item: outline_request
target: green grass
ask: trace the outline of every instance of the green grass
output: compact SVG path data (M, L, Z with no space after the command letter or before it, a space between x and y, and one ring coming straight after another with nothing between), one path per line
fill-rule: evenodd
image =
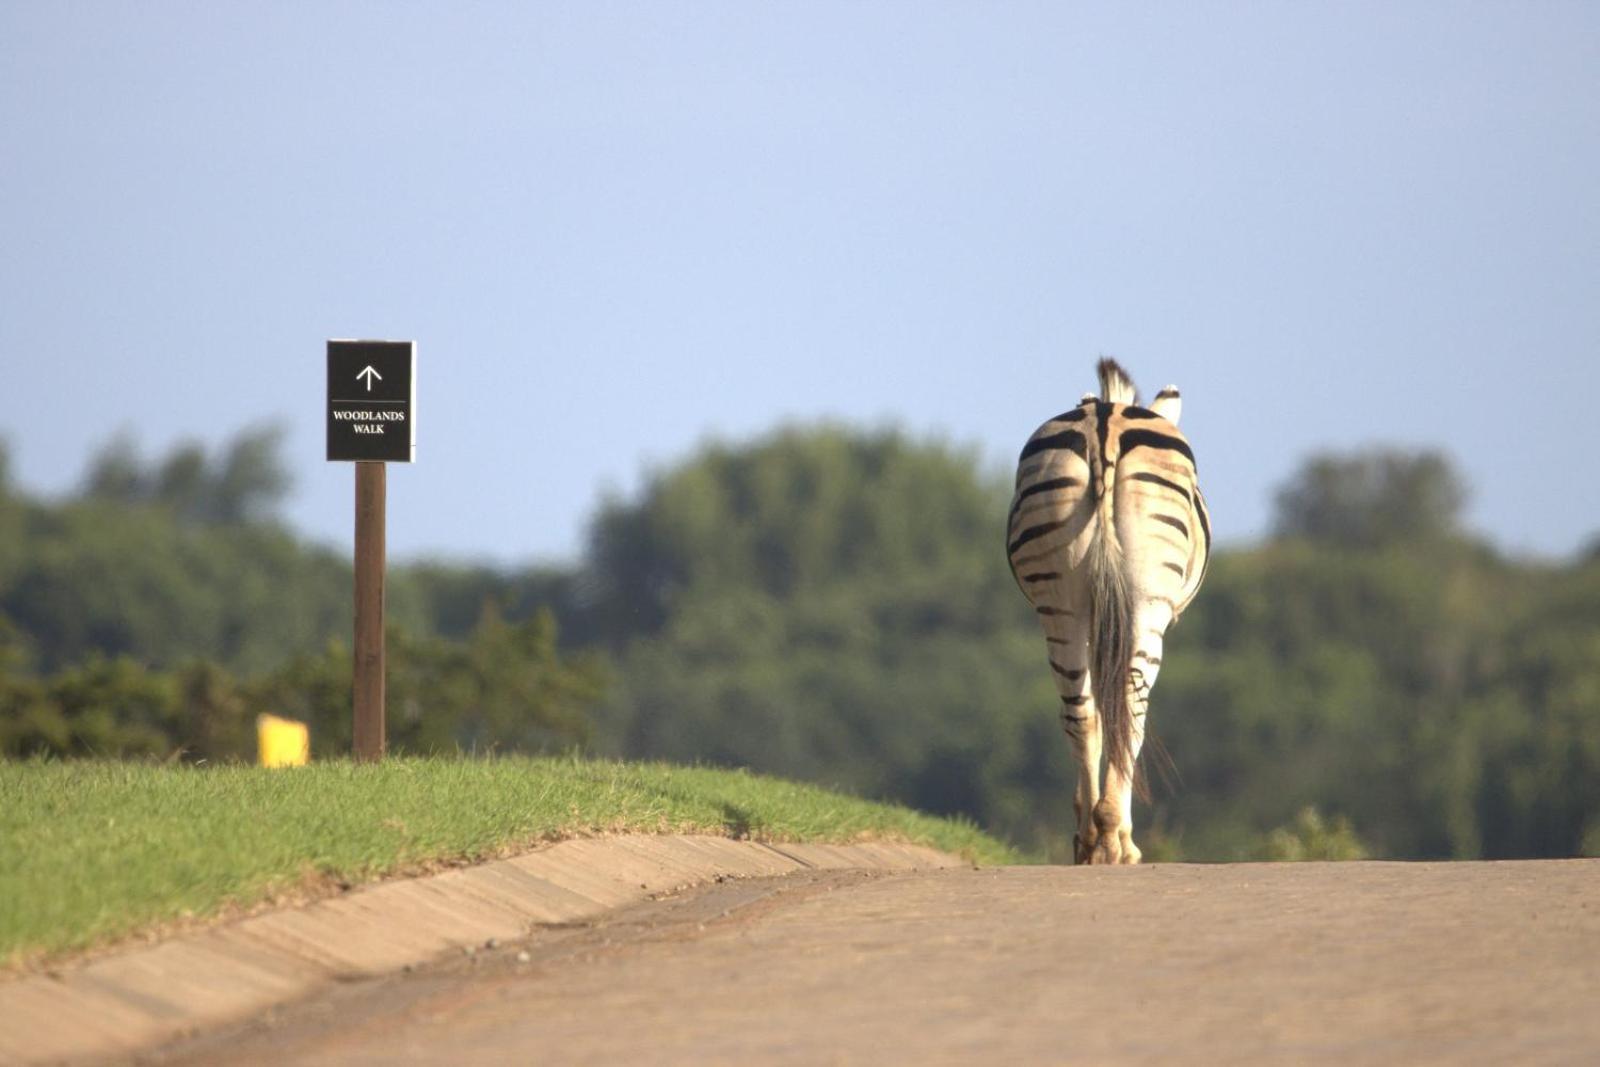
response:
M197 767L105 762L0 762L0 963L10 968L122 938L161 924L210 916L333 883L359 883L388 875L507 854L542 841L603 832L706 832L765 840L845 842L873 838L918 842L986 863L1014 862L1025 858L971 826L812 787L735 771L564 759L406 759L362 766L338 761L279 771L246 766Z

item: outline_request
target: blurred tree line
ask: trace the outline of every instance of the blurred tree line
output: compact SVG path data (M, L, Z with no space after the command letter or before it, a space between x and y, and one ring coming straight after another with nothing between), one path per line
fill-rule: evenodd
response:
M267 711L307 722L319 757L348 753L351 728L352 573L348 556L303 543L272 518L290 482L279 458L279 430L249 429L215 456L197 444L182 444L157 461L145 462L130 439L117 439L95 456L77 494L59 503L32 500L14 490L0 449L0 755L102 756L200 760L253 758L256 714ZM508 622L496 608L513 583L484 586L484 574L421 565L400 571L389 588L388 735L392 746L411 751L572 748L589 740L591 709L605 689L606 669L599 656L560 651L552 612L531 601L509 598L519 617Z
M1037 628L1006 568L1001 533L1011 487L974 453L892 432L827 426L782 430L747 445L713 445L650 478L637 498L603 503L576 565L512 570L424 562L391 570L390 738L409 750L584 747L598 754L747 766L960 816L1060 856L1070 815L1071 769ZM1310 458L1277 496L1274 534L1259 546L1217 552L1206 588L1170 637L1151 725L1175 771L1140 820L1150 858L1548 856L1600 853L1600 550L1563 564L1509 560L1461 528L1464 485L1436 453L1381 450ZM214 456L188 446L147 464L123 441L98 456L75 498L46 504L0 488L0 751L248 758L253 713L264 709L310 721L316 750L335 754L349 744L349 561L298 541L271 518L286 486L272 430L254 430Z

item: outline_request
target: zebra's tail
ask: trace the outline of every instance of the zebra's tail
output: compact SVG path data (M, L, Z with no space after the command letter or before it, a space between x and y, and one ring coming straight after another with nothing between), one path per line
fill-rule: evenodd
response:
M1128 698L1132 657L1135 647L1132 595L1124 553L1117 535L1114 512L1116 467L1102 456L1096 503L1097 514L1096 531L1088 551L1093 611L1091 622L1091 692L1100 717L1110 765L1127 768L1142 799L1148 799L1145 783L1134 771L1132 710ZM1112 403L1136 403L1136 390L1131 379L1114 360L1101 359L1098 368L1102 398Z
M1101 358L1096 366L1100 388L1100 398L1114 404L1136 404L1138 400L1137 390L1131 378L1114 359Z
M1100 501L1098 526L1089 550L1089 569L1092 588L1091 651L1091 689L1101 722L1110 765L1133 769L1132 736L1132 710L1128 698L1132 654L1134 650L1132 595L1112 515L1112 493L1113 469L1108 469ZM1135 777L1135 784L1144 799L1143 781Z

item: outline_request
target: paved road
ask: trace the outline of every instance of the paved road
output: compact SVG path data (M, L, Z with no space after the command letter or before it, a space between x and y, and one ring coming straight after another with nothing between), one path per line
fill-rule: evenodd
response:
M359 985L235 1033L198 1041L149 1061L166 1064L839 1063L1592 1063L1600 1047L1600 860L1510 864L1172 865L1112 869L1016 868L867 876L836 872L726 884L621 914L597 926L561 930L393 980Z

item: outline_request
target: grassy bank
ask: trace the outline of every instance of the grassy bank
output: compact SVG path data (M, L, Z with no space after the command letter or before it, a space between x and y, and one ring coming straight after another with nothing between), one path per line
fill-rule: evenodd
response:
M394 759L373 767L334 762L277 771L244 766L199 767L90 762L0 764L0 964L10 966L120 938L160 924L254 906L275 897L514 852L544 840L603 832L706 832L771 840L840 842L875 837L919 842L989 864L1020 859L1007 846L966 825L797 784L733 771L562 759Z

